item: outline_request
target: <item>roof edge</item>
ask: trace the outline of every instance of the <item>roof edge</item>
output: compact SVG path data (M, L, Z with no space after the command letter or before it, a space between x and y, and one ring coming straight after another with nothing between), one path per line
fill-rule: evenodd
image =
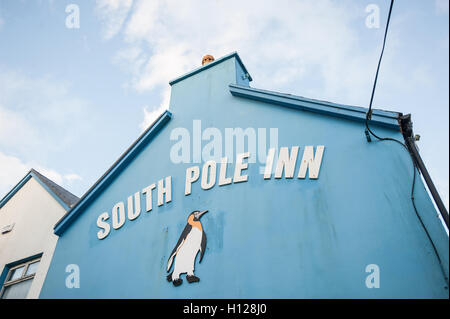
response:
M97 194L110 184L114 179L141 150L144 146L148 144L162 128L172 117L172 113L168 110L165 110L137 139L119 158L94 184L81 198L54 226L54 233L60 237L64 232L83 211L84 208L87 207Z
M0 208L2 208L26 183L31 177L35 178L38 183L61 205L66 211L70 211L70 208L55 192L51 190L41 178L37 175L35 170L32 167L25 176L0 200Z
M0 208L1 208L8 202L10 198L12 198L23 185L32 177L31 170L29 170L27 174L7 193L0 201Z
M252 81L252 78L246 68L241 59L236 51L235 51L218 59L203 66L197 68L193 70L170 81L169 84L171 86L185 79L203 71L229 59L235 57L238 62L241 66L243 70L248 76L249 81Z
M364 122L366 119L367 108L346 105L311 99L293 95L258 89L252 88L245 86L230 84L229 87L230 92L233 96L246 98L262 102L280 105L280 106L313 112L343 118ZM400 131L399 119L402 114L398 112L387 111L374 109L372 113L372 117L369 123L379 125Z

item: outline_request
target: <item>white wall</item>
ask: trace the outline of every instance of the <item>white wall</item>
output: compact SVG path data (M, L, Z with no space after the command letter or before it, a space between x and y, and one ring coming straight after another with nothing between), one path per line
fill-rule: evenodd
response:
M65 214L65 210L45 189L39 182L32 177L17 192L0 210L0 228L9 224L15 223L13 230L5 234L0 234L0 274L3 270L5 265L43 252L40 263L29 292L27 298L38 298L50 264L58 238L53 232L53 228L57 221Z

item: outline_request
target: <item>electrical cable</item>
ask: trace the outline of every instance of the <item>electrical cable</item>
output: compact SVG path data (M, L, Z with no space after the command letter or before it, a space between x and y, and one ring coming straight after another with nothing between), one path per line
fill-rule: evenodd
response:
M379 71L382 59L384 52L387 36L390 21L394 0L391 0L386 26L384 36L382 48L380 56L378 63L374 82L370 100L368 113L367 111L366 115L366 119L365 123L366 127L366 137L367 135L369 140L371 138L369 137L368 132L378 139L379 140L391 140L401 144L402 145L407 148L405 144L404 144L400 141L396 139L390 138L382 138L378 136L373 132L370 130L368 122L371 117L372 113L372 108L373 100L377 83Z
M380 137L371 130L369 126L369 120L371 119L372 111L372 105L376 87L379 71L385 47L386 40L393 6L394 0L391 0L384 36L382 48L377 68L370 100L368 113L367 111L366 116L365 124L366 128L365 132L368 142L371 142L370 134L380 141L392 141L397 143L403 146L408 152L412 161L413 167L413 178L411 192L411 200L415 213L421 224L428 238L432 245L435 254L438 260L447 285L449 284L448 279L446 275L443 267L442 262L434 243L419 214L415 203L414 194L415 185L416 177L416 164L414 158L411 153L406 144L394 138L386 137Z

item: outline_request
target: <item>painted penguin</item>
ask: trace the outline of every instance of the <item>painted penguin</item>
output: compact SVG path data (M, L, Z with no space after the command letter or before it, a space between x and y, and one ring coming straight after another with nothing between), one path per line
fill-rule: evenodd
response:
M190 283L199 281L200 279L194 275L195 260L199 250L201 253L199 262L201 262L206 248L206 236L203 230L200 220L202 215L208 212L208 210L203 211L194 211L188 216L187 223L178 241L169 258L167 266L167 273L170 269L175 258L173 273L172 271L167 277L168 282L172 281L174 286L178 286L182 284L182 279L180 278L180 274L187 273L186 279Z

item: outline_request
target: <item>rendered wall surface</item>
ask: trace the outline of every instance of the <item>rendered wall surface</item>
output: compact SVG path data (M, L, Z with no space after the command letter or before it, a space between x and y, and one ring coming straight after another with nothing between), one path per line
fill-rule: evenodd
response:
M3 272L6 265L42 253L42 257L32 284L28 293L27 298L38 298L49 266L51 261L58 238L53 232L53 227L56 221L64 215L65 210L34 178L30 178L4 206L0 210L0 226L3 226L15 223L13 230L8 233L0 235L0 271Z
M366 143L363 123L232 97L228 85L237 81L240 69L232 58L174 84L172 88L170 107L173 117L163 129L86 209L60 237L40 298L448 298L448 288L432 246L414 211L410 198L413 171L410 156L397 143ZM192 195L184 196L186 169L198 163L173 164L170 158L170 151L175 142L170 140L171 131L178 127L187 128L193 137L193 120L201 120L202 128L216 127L224 134L225 128L278 128L278 147L300 146L299 158L306 145L325 145L319 179L264 179L260 171L261 163L250 163L247 172L249 181L202 190L199 181L192 184ZM181 286L175 287L166 280L166 267L169 256L186 224L189 213L196 210L210 210L201 220L207 239L207 249L201 264L196 263L195 274L201 279L199 283L188 284L185 279ZM104 212L108 212L119 201L127 202L127 197L167 176L172 176L172 201L158 208L154 192L152 212L145 212L145 201L141 195L141 215L133 221L127 220L120 229L114 230L102 241L97 238L97 217ZM448 238L422 182L418 177L415 191L416 205L440 253L448 275ZM380 266L380 288L368 289L364 283L368 274L364 270L369 263ZM68 264L77 264L80 270L80 288L66 288L65 281L68 275L65 270ZM401 133L380 127L373 128L380 135L402 139ZM235 162L229 165L230 176Z

